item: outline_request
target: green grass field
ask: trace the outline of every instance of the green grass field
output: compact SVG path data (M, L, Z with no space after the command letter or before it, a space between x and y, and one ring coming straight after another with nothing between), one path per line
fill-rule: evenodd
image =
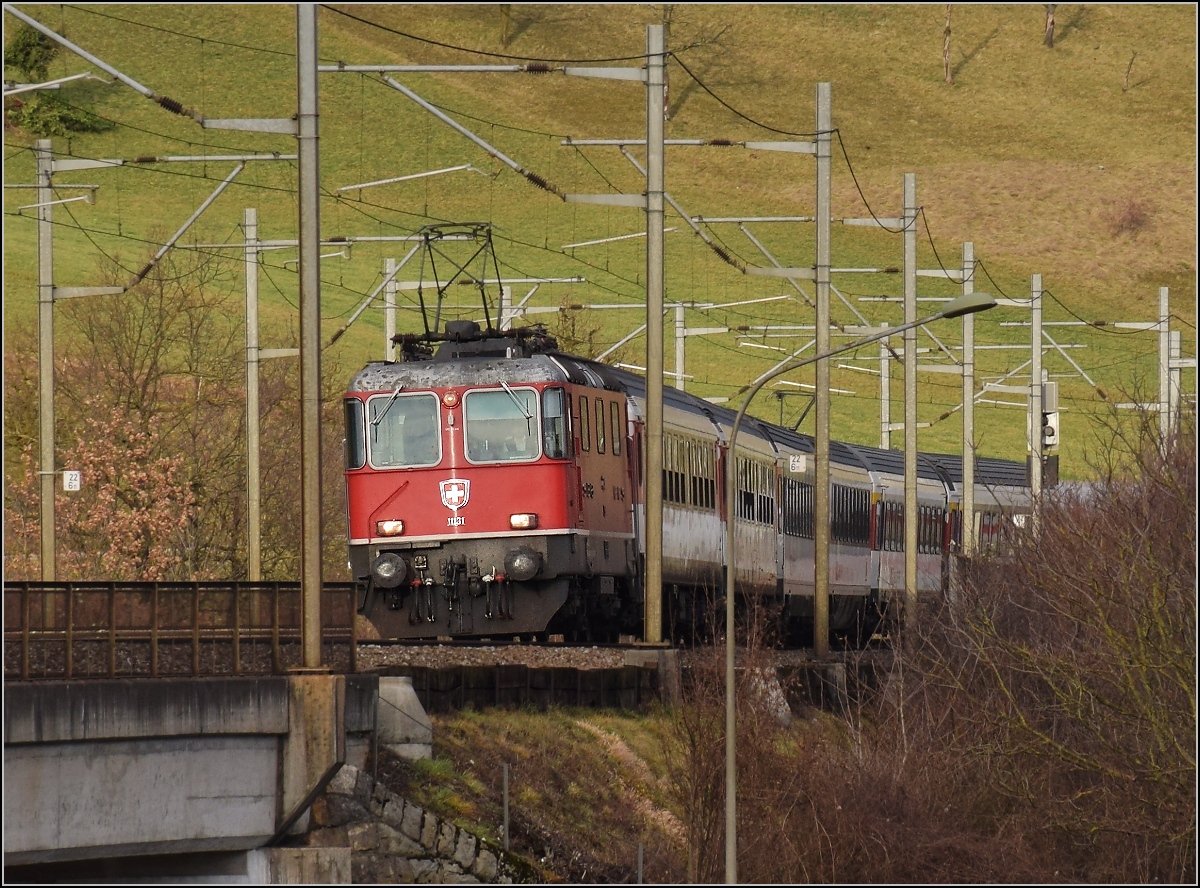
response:
M917 257L921 269L959 268L965 240L983 264L975 287L1009 298L1028 299L1032 274L1043 275L1045 321L1151 322L1157 320L1159 287L1168 286L1185 357L1195 355L1196 147L1196 12L1190 4L1058 5L1055 47L1044 47L1042 5L954 5L950 49L953 84L945 83L942 54L945 5L684 5L674 7L668 43L688 70L670 61L668 139L786 140L814 131L816 83L831 82L835 128L832 194L834 219L900 215L903 175L915 172L922 215ZM574 317L598 354L645 322L644 237L564 249L564 245L644 232L642 210L569 204L531 184L371 73L320 74L321 224L323 236L399 236L439 222L490 222L502 275L513 278L582 277L585 283L540 285L527 305L628 305ZM289 117L295 113L295 12L287 5L22 5L18 7L142 84L210 118ZM505 47L500 5L388 5L320 7L320 54L323 64L498 64L531 59L637 66L662 7L645 5L515 5ZM564 147L563 139L645 137L645 90L637 83L542 74L423 73L391 75L512 159L565 193L641 192L641 175L615 147ZM58 174L55 184L99 184L94 204L76 202L54 207L55 284L98 284L105 264L136 271L235 167L229 160L127 165ZM1045 329L1072 359L1047 351L1043 365L1061 385L1064 477L1085 477L1104 405L1095 386L1119 401L1157 392L1156 333L1054 325ZM691 216L812 216L815 205L815 166L810 156L725 147L669 147L666 159L666 189ZM164 110L126 86L85 79L64 85L60 96L115 123L107 132L53 139L56 156L119 158L296 152L292 137L211 130ZM715 304L686 310L687 327L812 325L814 312L787 282L743 275L723 261L668 207L666 245L666 302ZM261 238L296 237L296 168L290 161L251 162L183 238L183 244L240 244L243 209L257 207ZM813 333L753 330L687 338L687 387L706 398L729 398ZM32 190L5 188L4 302L5 339L36 336L37 247ZM324 336L327 341L379 282L384 259L406 254L405 244L373 241L322 261ZM832 380L834 437L879 443L879 377L838 366ZM1008 375L1029 359L1028 309L1003 307L977 319L977 346L1025 345L1026 349L981 348L976 357L979 382ZM260 287L264 347L286 344L296 329L296 251L266 253ZM901 295L900 274L835 274L834 321L901 322L900 306L872 298ZM958 415L962 384L945 373L920 375L921 448L950 451L962 448ZM904 258L900 235L834 224L831 255L834 268L899 266ZM384 351L381 298L326 353L329 372L346 376ZM976 411L977 437L986 456L1024 458L1024 409L984 403ZM756 223L747 231L784 265L813 265L813 227L806 223ZM33 137L6 127L4 183L34 182ZM748 264L768 264L753 240L734 223L708 226L712 239ZM763 392L755 412L794 423L805 400ZM466 164L478 168L355 191L344 186ZM98 70L64 49L51 66L51 78ZM476 291L466 286L449 290L462 316L480 316ZM638 337L608 359L644 365L645 339ZM953 296L956 285L922 276L919 296ZM945 321L933 332L950 349L961 342L960 325ZM878 370L876 346L838 364ZM902 418L902 368L893 368L892 417ZM240 251L230 248L229 289L241 289ZM673 313L664 323L667 370L673 369ZM419 329L409 293L398 326ZM1183 370L1183 389L1195 393L1195 370ZM787 299L720 308L724 304L787 295ZM416 256L397 277L416 279ZM72 331L59 325L60 348L69 347ZM19 22L4 15L6 42ZM792 379L812 382L811 366ZM534 286L513 284L516 299ZM548 313L533 318L562 326Z

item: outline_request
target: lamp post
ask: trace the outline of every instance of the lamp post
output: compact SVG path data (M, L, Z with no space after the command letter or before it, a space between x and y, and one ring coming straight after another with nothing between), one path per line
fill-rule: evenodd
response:
M904 331L945 318L954 318L992 308L997 304L989 294L977 292L962 295L950 301L937 313L894 327L887 327L876 333L830 350L783 366L758 380L749 390L736 417L729 436L724 477L726 500L726 800L726 884L738 883L736 859L736 789L734 668L735 658L734 628L735 612L734 604L736 568L735 555L735 524L737 501L736 476L736 440L750 403L766 383L786 373L864 346Z

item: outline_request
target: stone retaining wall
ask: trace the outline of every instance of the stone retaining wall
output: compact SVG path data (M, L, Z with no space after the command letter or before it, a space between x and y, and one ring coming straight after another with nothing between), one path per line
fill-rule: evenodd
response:
M393 793L361 769L345 764L312 806L312 829L303 837L306 845L316 847L349 847L353 883L537 883L546 881L544 875L525 859L509 853L490 842L441 819Z

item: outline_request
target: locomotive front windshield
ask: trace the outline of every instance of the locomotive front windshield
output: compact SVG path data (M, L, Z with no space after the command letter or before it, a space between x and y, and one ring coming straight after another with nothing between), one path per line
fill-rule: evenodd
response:
M540 455L537 391L527 389L515 389L506 385L501 391L470 391L464 399L467 458L472 462L496 462L534 460Z
M368 440L371 465L377 468L401 468L436 466L441 461L441 443L439 434L438 399L430 394L401 395L397 393L372 397L368 403Z

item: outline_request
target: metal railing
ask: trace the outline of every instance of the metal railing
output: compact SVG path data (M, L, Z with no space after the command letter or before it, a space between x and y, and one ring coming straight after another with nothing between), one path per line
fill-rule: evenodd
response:
M258 582L4 582L4 646L5 680L190 677L284 673L302 667L302 601L299 583ZM355 621L357 598L354 583L325 583L321 595L322 666L334 672L357 672Z

